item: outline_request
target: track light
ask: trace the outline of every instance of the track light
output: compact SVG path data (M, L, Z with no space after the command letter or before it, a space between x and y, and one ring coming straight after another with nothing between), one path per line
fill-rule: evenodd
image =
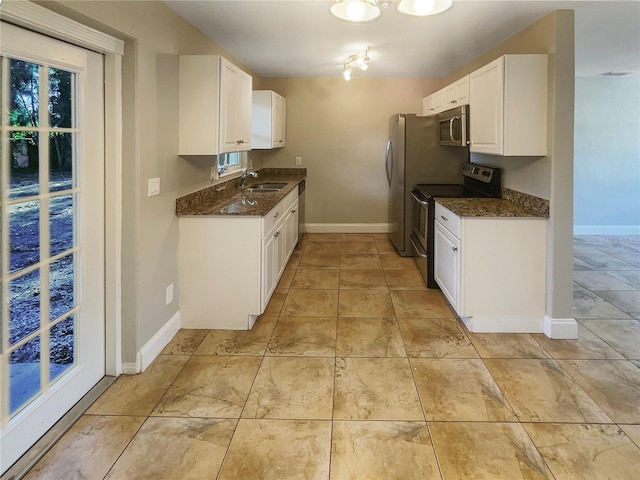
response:
M363 23L374 21L382 15L382 10L392 3L396 3L396 9L399 13L412 16L427 16L441 13L449 9L453 4L453 0L336 0L330 8L331 14L338 18L352 22Z
M343 78L347 81L351 79L352 70L354 66L358 67L360 70L365 71L368 69L368 65L369 59L368 55L369 47L367 47L363 53L351 55L344 63Z

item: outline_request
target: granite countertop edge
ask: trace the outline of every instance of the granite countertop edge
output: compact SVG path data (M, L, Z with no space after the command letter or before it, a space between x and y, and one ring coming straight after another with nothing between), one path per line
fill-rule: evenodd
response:
M435 198L435 201L451 211L455 214L461 217L485 217L508 218L548 218L548 212L523 205L501 198Z
M248 178L246 186L248 189L253 183L270 182L277 182L288 183L278 192L247 193L246 189L240 188L240 179L236 177L226 182L210 186L193 193L176 199L176 215L180 217L185 216L245 217L250 216L263 217L302 182L306 177L306 169L284 169L274 168L258 170L258 178ZM236 208L228 208L232 205L237 203ZM245 202L241 202L244 197Z

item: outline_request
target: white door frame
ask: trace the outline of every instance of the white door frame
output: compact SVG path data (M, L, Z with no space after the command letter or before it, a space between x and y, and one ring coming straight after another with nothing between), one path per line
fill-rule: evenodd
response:
M0 19L42 34L92 50L104 55L105 95L105 283L106 352L105 365L107 375L117 376L122 373L121 338L121 292L122 172L122 58L125 43L121 40L62 16L31 2L3 0L0 10Z

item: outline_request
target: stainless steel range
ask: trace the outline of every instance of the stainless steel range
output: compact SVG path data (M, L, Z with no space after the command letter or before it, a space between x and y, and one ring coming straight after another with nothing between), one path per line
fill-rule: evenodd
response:
M463 184L419 184L414 186L412 193L412 224L411 243L416 263L426 283L428 288L439 288L434 279L434 237L433 233L434 223L435 198L442 197L474 198L485 197L497 198L501 196L501 172L499 168L470 163L465 163L463 167Z

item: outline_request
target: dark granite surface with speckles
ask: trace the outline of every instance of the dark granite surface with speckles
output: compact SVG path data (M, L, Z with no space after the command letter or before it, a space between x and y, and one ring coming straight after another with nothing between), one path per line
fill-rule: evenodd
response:
M513 202L502 198L436 198L436 201L460 217L539 217L544 218L547 216L536 210Z
M278 192L250 193L240 188L240 178L236 178L203 189L176 199L176 215L180 216L187 215L222 215L263 216L274 207L292 190L297 187L300 182L306 178L306 168L265 168L257 171L258 178L248 177L246 187L250 187L253 183L270 182L282 182L288 184Z

